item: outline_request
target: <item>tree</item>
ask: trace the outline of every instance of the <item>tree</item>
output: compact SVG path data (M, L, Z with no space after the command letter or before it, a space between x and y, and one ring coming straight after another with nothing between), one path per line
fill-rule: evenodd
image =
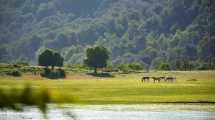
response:
M50 49L45 49L39 56L38 63L40 66L44 66L47 67L51 65L52 65L53 61L52 57L53 59L53 51Z
M39 59L38 61L39 65L47 67L49 66L53 66L52 67L53 70L55 66L62 67L63 65L64 58L60 55L61 54L50 49L46 49L39 55Z
M61 53L56 52L55 51L53 55L54 61L53 67L54 66L62 67L63 65L64 58L59 54Z
M94 73L97 74L97 68L102 68L107 66L107 61L109 58L109 53L107 49L105 47L101 46L99 46L92 48L88 48L86 53L87 59L84 60L84 63L89 66L89 67L94 68Z

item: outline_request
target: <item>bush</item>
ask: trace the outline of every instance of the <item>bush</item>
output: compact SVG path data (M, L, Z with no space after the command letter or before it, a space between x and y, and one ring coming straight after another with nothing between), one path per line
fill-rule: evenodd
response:
M114 68L115 67L108 65L110 66L108 66L104 68L103 69L104 72L118 72L118 69Z
M17 77L20 77L21 76L21 72L17 70L10 70L12 71L8 71L7 70L6 75Z
M44 77L51 79L56 79L65 78L66 76L66 74L64 70L63 69L51 70L47 68L44 68L41 73L41 76Z
M65 78L66 76L66 74L64 70L62 69L58 69L59 78L60 77Z
M46 77L50 75L51 70L47 68L44 68L41 73L41 74L42 77Z
M42 69L38 67L34 67L24 66L26 67L22 67L20 70L24 73L31 73L35 75L41 72L43 69Z
M89 68L85 65L79 64L67 64L69 63L65 64L64 69L65 67L67 71L78 71L78 72L87 70Z
M142 63L138 62L133 62L129 64L128 67L133 70L140 71L138 70L143 70L143 68L144 68Z
M129 66L128 68L128 64L122 64L117 68L124 73L129 73L130 71Z
M170 65L167 63L163 63L159 64L157 67L156 65L156 69L161 70L171 70Z
M120 71L124 72L122 73L127 73L139 71L144 69L144 67L143 63L139 62L131 62L133 63L123 64L122 64L118 67Z
M115 76L111 73L107 72L102 72L100 73L88 73L86 74L91 75L97 77L113 77Z

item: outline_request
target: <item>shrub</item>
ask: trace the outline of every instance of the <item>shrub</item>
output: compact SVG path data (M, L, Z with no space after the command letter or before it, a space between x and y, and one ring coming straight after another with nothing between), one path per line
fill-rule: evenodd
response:
M119 71L120 71L124 74L128 74L135 71L133 71L133 70L129 68L129 64L122 64L118 67Z
M63 69L51 70L47 68L44 68L41 73L41 76L44 77L51 79L55 79L64 78L66 77L66 74L64 70Z
M46 77L50 75L51 70L47 68L44 68L41 73L41 74L42 77Z
M97 77L113 77L115 76L111 73L107 72L102 72L100 73L88 73L88 75L91 75Z
M138 71L139 70L143 70L143 64L139 62L133 62L128 65L128 66L130 69Z
M7 71L6 74L10 76L19 77L21 76L21 72L17 70L9 70L11 71Z
M68 63L64 65L64 71L66 68L66 71L68 71L71 72L69 71L76 72L84 72L88 70L88 67L86 65L82 64L70 64Z
M66 74L64 70L62 69L58 69L59 77L64 78L66 77Z
M117 68L124 73L137 72L135 71L143 70L144 67L142 66L144 66L143 63L139 62L131 62L133 63L122 64Z
M163 63L159 64L157 67L156 65L156 69L161 70L171 70L170 65L167 63Z
M105 71L103 72L118 72L118 69L117 69L112 66L109 65L101 70Z

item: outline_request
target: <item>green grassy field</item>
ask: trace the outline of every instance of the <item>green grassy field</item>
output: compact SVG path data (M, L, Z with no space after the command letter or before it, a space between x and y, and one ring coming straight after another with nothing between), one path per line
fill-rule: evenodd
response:
M156 72L154 71L150 73L122 74L115 74L115 77L111 78L101 78L89 76L83 73L76 73L68 75L67 79L61 80L50 80L36 76L26 74L21 77L0 76L0 88L21 88L27 83L32 85L33 87L38 88L42 86L48 88L53 91L57 91L61 94L68 96L75 96L79 98L78 103L93 104L133 104L156 103L215 103L215 71L203 71L181 72L176 71L172 72L161 72L163 71ZM153 81L146 83L141 83L140 79L143 76L177 76L177 81L172 83L168 83L163 81L160 83L153 83Z

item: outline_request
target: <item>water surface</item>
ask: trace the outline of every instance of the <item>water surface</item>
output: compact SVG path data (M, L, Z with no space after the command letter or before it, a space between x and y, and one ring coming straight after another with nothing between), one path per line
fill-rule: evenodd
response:
M50 109L48 113L49 119L50 120L71 120L75 117L75 120L215 120L215 105L185 105L159 104L161 105L155 104L151 104L149 105L90 105L86 106L70 105L65 105L67 106L62 108L58 108L55 106L50 106ZM38 109L36 108L26 108L25 111L21 112L7 111L0 111L0 120L38 120L42 119L42 115Z

